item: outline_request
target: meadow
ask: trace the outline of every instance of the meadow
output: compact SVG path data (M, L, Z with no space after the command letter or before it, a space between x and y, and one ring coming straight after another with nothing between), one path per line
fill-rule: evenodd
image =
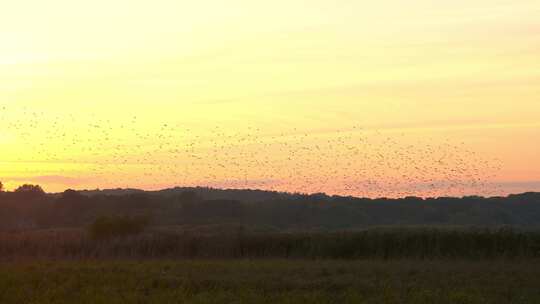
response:
M317 198L303 196L253 203L237 200L212 199L184 191L179 194L88 195L67 191L58 195L7 193L0 195L0 225L0 304L53 303L378 303L430 303L439 304L540 303L540 232L538 228L538 193L494 199L473 198L425 200L412 198L392 201L375 201L325 197ZM258 195L285 195L272 193L254 193ZM251 191L241 195L255 195ZM504 225L508 222L522 225Z
M384 261L377 259L360 260L274 259L245 259L223 260L198 259L194 260L135 260L99 261L95 260L75 261L23 261L0 264L0 303L87 303L91 304L106 303L429 303L445 304L470 303L540 303L540 260L509 261L425 260L405 259Z
M35 231L0 234L0 303L263 303L471 303L540 303L540 267L539 234L535 232L522 232L505 229L493 230L413 228L407 229L383 228L354 232L330 233L248 233L241 231L223 233L207 233L208 229L175 230L163 227L150 229L140 234L96 239L83 230L74 229Z

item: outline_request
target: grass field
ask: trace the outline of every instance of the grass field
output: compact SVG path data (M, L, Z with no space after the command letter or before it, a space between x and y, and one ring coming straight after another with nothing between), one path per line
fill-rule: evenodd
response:
M438 303L540 303L540 260L499 261L435 260L428 261L414 260L358 260L350 261L328 260L278 260L272 259L244 260L199 260L174 261L126 261L24 261L0 263L0 303L163 303Z

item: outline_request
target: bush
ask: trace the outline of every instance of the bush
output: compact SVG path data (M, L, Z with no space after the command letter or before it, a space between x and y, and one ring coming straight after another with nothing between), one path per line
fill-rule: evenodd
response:
M149 224L149 219L146 217L138 217L116 216L104 216L96 219L89 227L89 233L91 238L101 240L136 235L142 233Z

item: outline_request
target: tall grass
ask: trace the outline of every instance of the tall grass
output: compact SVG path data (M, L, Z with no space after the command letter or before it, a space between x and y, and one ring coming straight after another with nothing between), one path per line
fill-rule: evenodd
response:
M266 233L262 234L246 233L239 229L236 233L204 234L182 232L150 231L136 235L127 235L103 238L96 238L81 230L57 230L0 234L0 257L7 258L25 257L62 258L173 258L303 258L330 259L357 259L366 258L389 259L411 258L420 259L460 258L477 259L512 259L540 257L540 233L516 231L506 229L490 230L390 229L337 233Z

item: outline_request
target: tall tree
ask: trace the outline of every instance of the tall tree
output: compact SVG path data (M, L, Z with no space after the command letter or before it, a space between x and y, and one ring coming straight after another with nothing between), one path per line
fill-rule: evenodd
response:
M25 184L23 185L18 187L15 191L15 193L30 197L39 197L45 194L44 190L38 185Z

